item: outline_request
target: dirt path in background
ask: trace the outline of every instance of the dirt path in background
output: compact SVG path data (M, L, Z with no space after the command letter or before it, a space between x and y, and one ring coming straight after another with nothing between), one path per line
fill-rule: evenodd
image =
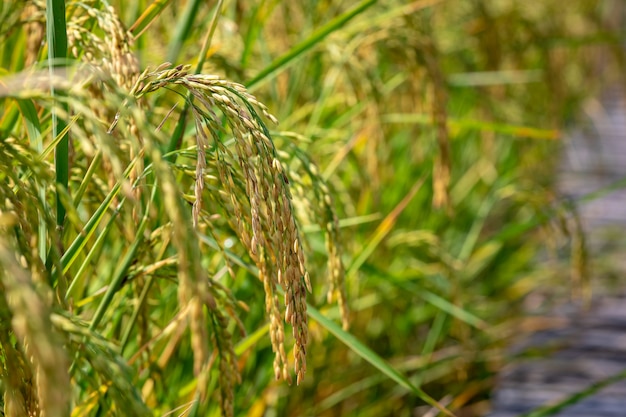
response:
M560 417L626 417L626 380L619 375L626 372L626 297L611 295L615 290L606 278L610 274L622 278L626 269L626 184L600 198L576 204L586 234L594 280L601 276L593 286L596 296L589 312L573 306L564 307L554 313L553 318L559 326L533 334L511 352L527 359L516 360L500 373L492 401L493 412L488 417L508 417L519 416L543 406L555 405L577 393L592 389L595 393L566 406L554 415ZM608 92L601 100L589 102L585 109L588 121L572 132L565 144L558 187L563 195L576 201L588 194L626 179L626 95L618 90ZM624 282L614 282L615 287L625 288Z

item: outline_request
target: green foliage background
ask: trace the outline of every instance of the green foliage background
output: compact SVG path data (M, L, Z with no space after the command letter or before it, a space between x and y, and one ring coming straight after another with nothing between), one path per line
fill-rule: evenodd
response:
M340 416L423 415L438 401L449 412L465 416L485 415L495 374L505 362L505 347L522 327L525 298L531 294L588 293L584 240L568 208L555 197L553 179L566 121L573 120L583 99L618 77L622 63L618 0L526 1L509 0L331 1L115 1L61 1L0 3L0 157L2 184L0 259L0 354L6 415L16 415L36 409L49 416L74 415L311 415ZM236 122L244 109L261 132L266 125L290 193L311 280L305 377L298 386L275 380L270 330L275 323L266 312L267 289L259 279L259 262L237 224L254 218L245 162L240 162ZM67 22L55 20L56 29L70 34L68 59L49 60L46 28L65 2ZM198 195L200 150L198 117L216 140L206 147L205 179ZM326 297L330 285L337 300L344 286L350 313L349 329L342 329L339 305ZM217 92L229 82L242 84L257 98ZM187 87L194 73L218 75L225 85L203 77L204 87ZM193 114L189 98L194 91L197 109L205 96L217 101ZM294 342L289 324L285 330L290 372ZM71 145L64 161L59 156L66 131ZM333 281L334 268L345 270L345 282ZM57 175L63 166L70 170L67 185ZM199 219L192 213L199 195L203 202ZM47 73L60 77L52 91ZM90 65L86 83L79 63ZM274 124L256 98L279 120ZM279 178L265 170L259 181ZM343 268L327 261L340 256ZM146 68L141 86L133 81Z

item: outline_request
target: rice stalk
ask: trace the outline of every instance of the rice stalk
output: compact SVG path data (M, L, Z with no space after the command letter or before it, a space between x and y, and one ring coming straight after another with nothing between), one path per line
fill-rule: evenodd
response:
M302 380L306 368L305 361L306 344L308 339L305 297L306 290L310 285L304 262L304 256L291 204L291 198L285 173L276 156L276 150L268 132L254 107L258 108L264 116L275 122L275 118L241 85L222 80L215 76L188 73L188 67L178 67L153 73L144 72L131 93L138 98L169 85L180 84L187 88L198 104L191 104L198 137L198 156L196 168L196 197L193 220L197 225L201 199L196 199L204 186L204 176L200 174L205 166L204 150L208 143L208 135L212 136L216 150L214 158L221 182L232 205L234 226L242 242L259 269L266 294L266 309L270 317L272 346L276 355L274 367L276 377L290 380L284 346L284 331L279 311L276 284L285 290L286 321L292 325L295 342L295 366L298 383ZM221 141L219 135L222 129L212 108L217 108L227 117L232 129L236 157ZM238 163L242 173L248 200L244 204L237 197L239 193L229 164L225 159Z
M123 359L117 352L117 347L97 333L91 331L87 325L65 314L52 314L51 321L55 328L62 332L68 340L67 348L79 358L78 372L84 380L95 379L92 383L98 388L96 392L100 400L106 398L106 393L110 392L115 404L110 407L117 411L117 415L145 416L152 414L141 398L140 394L137 389L132 383L133 379L131 370ZM80 409L83 405L79 404L76 408ZM88 374L93 370L93 375Z
M15 350L12 343L0 339L9 368L3 378L10 387L5 393L6 412L11 416L36 415L54 417L67 415L69 408L70 379L67 370L67 357L59 335L54 331L50 321L51 310L47 300L51 298L48 294L38 294L31 276L15 257L15 251L9 248L6 242L0 242L0 264L3 268L0 272L0 287L3 295L0 309L5 316L8 310L12 329L18 341L19 351ZM3 213L5 219L11 213Z
M227 416L233 416L232 392L235 384L239 379L232 342L225 320L217 302L222 298L200 264L200 250L197 239L189 238L196 234L181 203L176 184L158 149L149 149L155 171L161 184L160 188L167 213L174 225L172 239L178 250L178 273L179 281L178 290L179 306L187 306L192 346L194 354L194 373L200 382L208 379L207 373L210 369L210 358L207 328L213 322L213 337L220 354L220 388L222 395L223 413ZM206 384L199 384L198 390L202 398L206 393ZM204 307L208 310L209 318L204 314Z
M158 282L156 271L177 265L177 273L159 287L177 286L175 309L184 313L181 323L188 324L198 400L205 403L212 390L210 376L216 367L223 415L234 415L234 387L240 380L231 327L244 328L237 315L239 304L230 291L202 262L210 258L200 245L199 230L210 229L216 238L223 228L233 230L257 268L264 289L265 309L269 319L275 378L291 381L283 321L292 326L295 378L300 385L306 372L306 348L308 341L306 293L312 289L305 263L305 248L299 232L287 173L263 119L278 123L274 115L241 85L210 75L189 73L189 67L164 65L139 74L138 63L132 51L132 36L124 29L113 8L103 1L81 1L67 1L65 28L73 64L53 69L45 76L37 72L12 75L15 84L2 82L0 96L34 102L41 118L40 135L45 136L49 113L64 122L36 152L23 147L23 138L3 138L3 152L18 154L19 169L7 163L5 174L11 180L0 188L9 211L20 213L12 249L5 256L23 257L32 281L43 288L57 287L57 300L46 299L45 307L60 306L69 312L57 315L49 328L64 334L68 349L55 371L69 369L67 355L74 355L73 375L88 387L78 394L68 391L62 402L66 407L71 395L81 413L100 407L100 412L120 413L127 401L133 414L142 415L147 407L133 384L144 377L133 376L120 354L150 343L155 332L148 312L152 283ZM174 166L160 150L166 136L142 107L151 93L186 90L189 108L195 124L192 195L186 195L187 170L177 179L173 174ZM329 190L314 167L307 174L315 184L316 214L321 216L329 251L329 268L332 273L328 299L337 297L347 326L347 312L342 283L343 269L338 241L338 224ZM56 191L58 206L65 210L62 234L53 228L45 238L35 232L36 219L46 208L52 191ZM32 376L46 389L33 395L22 388L11 402L20 413L36 401L44 412L56 413L47 399L55 395L36 372ZM47 161L50 150L61 148L71 131L73 148L55 170ZM26 356L20 351L4 353L4 357L14 356L26 364L19 371L28 378L30 357L43 353L26 349ZM64 165L72 175L55 189L51 174ZM31 22L43 22L49 9L36 0ZM138 305L124 306L130 290L139 294ZM20 315L20 307L9 303L0 313ZM50 253L47 266L40 252L47 246ZM224 250L224 262L234 277L233 268ZM148 272L141 265L148 262L156 266ZM210 39L210 31L201 54L206 54ZM35 178L46 193L37 193ZM129 243L116 248L115 238ZM66 276L72 280L69 291L64 282ZM131 339L138 332L139 347ZM154 190L149 199L144 190ZM44 319L52 313L41 310ZM179 341L172 339L174 350Z

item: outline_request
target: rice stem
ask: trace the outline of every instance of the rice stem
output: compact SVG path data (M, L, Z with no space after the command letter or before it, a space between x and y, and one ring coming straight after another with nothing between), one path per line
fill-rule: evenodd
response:
M65 0L47 0L46 16L47 22L48 56L48 67L52 79L55 68L64 64L67 57L67 38L65 14ZM68 189L69 169L69 142L67 132L61 138L55 149L55 159L56 181L56 185ZM58 115L57 106L61 106L61 112L68 115L68 107L67 103L59 103L52 110L52 136L56 137L63 132L66 126L64 121ZM56 205L56 219L58 228L62 229L66 212L57 194ZM51 87L51 97L54 99L61 94L52 84Z

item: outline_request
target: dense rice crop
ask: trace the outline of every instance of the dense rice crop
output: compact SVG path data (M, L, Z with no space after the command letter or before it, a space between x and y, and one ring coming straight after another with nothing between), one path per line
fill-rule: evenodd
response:
M468 416L484 414L493 377L503 362L503 349L518 329L526 296L587 289L584 243L573 211L553 194L552 181L564 120L573 117L581 99L617 74L622 60L615 18L620 2L575 0L564 10L560 1L365 1L359 2L47 0L2 2L0 6L0 385L6 416L169 415L434 415L438 412Z

